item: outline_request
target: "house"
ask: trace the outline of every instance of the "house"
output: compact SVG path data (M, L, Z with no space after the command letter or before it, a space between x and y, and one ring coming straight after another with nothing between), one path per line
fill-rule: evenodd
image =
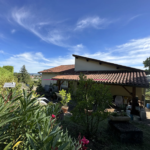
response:
M75 89L76 89L79 78L79 76L81 72L87 76L87 80L89 78L94 80L94 81L99 83L103 83L107 85L110 85L110 88L112 95L119 95L123 96L132 97L138 96L138 97L141 101L144 97L141 95L145 95L145 88L149 88L149 84L146 77L145 71L144 71L140 69L130 67L112 63L95 59L94 59L73 54L73 55L75 59L75 64L73 65L63 65L49 69L41 71L38 73L42 73L42 86L44 87L47 85L57 83L59 87L59 89L64 88L68 88L68 81L72 80L73 82L74 80L74 85Z
M33 79L34 79L34 76L30 75L30 78Z
M42 73L42 79L41 77L42 86L46 88L51 84L57 84L58 81L55 79L52 78L58 75L60 75L67 71L72 70L74 70L75 66L76 65L62 65L54 68L53 68L45 70L39 72L37 73ZM62 88L68 88L68 81L63 81L60 86L59 89Z

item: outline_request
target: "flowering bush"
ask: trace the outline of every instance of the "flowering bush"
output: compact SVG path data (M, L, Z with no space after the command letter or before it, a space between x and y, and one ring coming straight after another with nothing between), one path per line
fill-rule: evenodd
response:
M84 135L82 139L81 140L81 135L79 134L78 138L79 142L81 145L82 147L78 150L86 150L88 148L84 145L87 145L89 142L89 140L85 138L85 137Z
M36 97L32 99L32 92L28 94L27 93L27 92L23 90L23 95L19 96L14 96L14 93L12 93L8 95L6 95L6 99L4 99L5 95L3 97L0 93L0 131L1 129L0 136L0 149L24 149L45 150L53 148L55 150L59 149L74 150L76 149L76 145L77 143L79 145L77 149L81 148L80 147L79 142L78 142L74 140L68 135L67 131L63 133L63 131L59 125L59 123L55 117L57 116L53 115L58 113L60 109L60 105L49 105L45 106L35 105L36 101ZM50 114L51 116L51 121L49 118ZM11 101L8 101L8 99L11 99ZM12 94L13 96L12 98L11 98ZM7 102L6 104L4 103Z

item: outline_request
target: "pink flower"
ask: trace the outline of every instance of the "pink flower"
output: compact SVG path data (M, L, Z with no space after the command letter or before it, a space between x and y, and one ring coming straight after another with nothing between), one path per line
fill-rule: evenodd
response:
M79 133L78 139L79 141L79 145L80 143L82 147L78 150L87 150L87 147L84 146L87 145L89 142L89 140L88 140L83 136L82 140L81 138L81 134Z
M88 140L83 136L82 140L81 140L83 144L87 145L89 142L89 140Z
M56 116L53 114L51 116L54 120Z

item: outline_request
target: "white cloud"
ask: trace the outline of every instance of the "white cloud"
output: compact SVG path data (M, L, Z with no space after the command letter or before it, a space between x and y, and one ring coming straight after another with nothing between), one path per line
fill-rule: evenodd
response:
M12 17L15 22L38 37L42 40L48 43L49 43L62 47L66 48L75 52L80 49L81 49L81 44L74 45L70 45L68 41L69 41L70 37L69 35L70 33L70 28L69 31L65 28L62 28L63 24L62 23L66 20L60 21L54 21L49 18L45 18L43 17L44 15L41 16L37 15L33 15L37 13L32 13L30 10L23 7L24 8L18 9L14 9L12 12ZM83 44L82 46L82 51L83 49Z
M41 16L38 15L38 19L36 14L35 16L33 12L32 14L31 11L23 7L24 8L18 9L14 9L12 13L12 17L14 21L27 30L31 32L37 36L42 40L48 43L54 44L55 45L64 47L68 47L68 46L65 42L68 38L68 36L64 35L66 33L59 28L55 29L57 28L53 27L57 25L53 22L49 21L44 21L49 19L43 17L43 15Z
M40 52L35 53L27 52L26 53L22 53L20 54L14 55L11 57L5 60L1 61L0 62L1 65L10 65L14 66L14 70L15 72L19 72L22 66L25 65L28 72L31 73L36 73L45 69L46 67L47 69L61 65L72 64L74 64L74 58L70 55L62 57L52 58L45 58L43 54Z
M146 37L148 38L130 40L130 41L124 44L116 46L115 47L104 52L99 51L94 53L88 53L80 51L79 50L78 55L84 56L114 63L123 65L137 68L142 69L144 69L143 61L148 57L150 57L150 37ZM33 53L29 52L25 52L27 53L23 53L15 55L5 60L0 62L1 65L13 65L16 72L20 71L20 68L24 65L25 65L29 73L34 73L47 69L61 65L74 64L75 62L74 57L72 57L72 54L66 55L62 57L59 56L55 57L46 57L40 52ZM81 44L77 45L76 44L76 48L82 49L84 46Z
M83 53L86 49L84 45L82 44L78 44L74 46L72 46L68 49L74 53L79 54L81 51Z
M63 26L62 22L66 20L60 21L54 21L49 19L51 18L46 18L42 17L45 15L39 16L38 14L38 17L32 13L31 12L31 11L23 7L24 8L18 9L14 9L12 13L12 17L15 22L38 37L42 40L48 43L50 43L58 46L63 47L75 53L79 52L81 49L83 52L84 48L83 44L79 44L71 45L69 43L70 36L69 35L71 31L64 28L62 30L61 26Z
M136 39L130 40L130 41L124 44L116 46L116 47L109 49L109 51L105 52L97 52L93 54L87 53L83 56L90 57L101 60L111 62L118 64L122 64L123 65L137 68L142 69L144 69L143 61L148 57L150 57L150 37L146 37L148 38Z
M15 28L14 30L13 28L11 31L12 34L16 32Z
M137 15L136 15L132 17L129 19L128 20L125 25L126 25L135 19L141 16L141 14Z
M107 25L111 23L111 21L106 20L108 19L98 17L98 16L94 17L88 17L77 22L75 29L76 30L81 30L85 28L92 27L98 29L102 29L106 27Z
M4 51L2 50L0 50L0 53L4 54Z

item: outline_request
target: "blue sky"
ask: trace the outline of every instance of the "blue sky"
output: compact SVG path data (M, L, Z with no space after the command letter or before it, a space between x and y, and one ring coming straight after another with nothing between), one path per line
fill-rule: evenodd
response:
M19 72L21 67L25 65L29 73L36 73L39 71L61 65L70 64L74 64L74 58L71 54L75 54L111 62L132 67L143 69L143 61L150 56L150 8L149 10L150 0L73 0L75 1L67 0L23 0L25 1L17 0L0 0L0 66L7 65L14 65L14 72Z

